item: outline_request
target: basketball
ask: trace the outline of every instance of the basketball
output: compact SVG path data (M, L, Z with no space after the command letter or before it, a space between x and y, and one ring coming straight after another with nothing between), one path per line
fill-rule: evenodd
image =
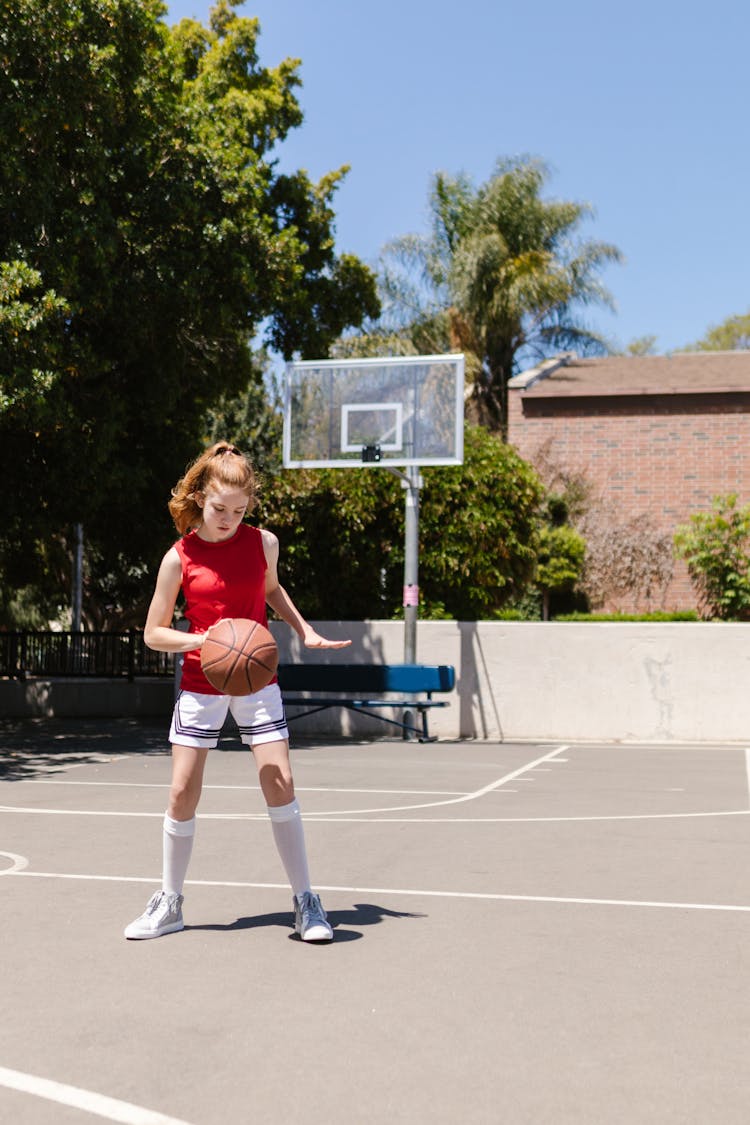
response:
M254 620L237 618L223 620L210 627L201 649L201 667L210 684L223 694L242 696L259 691L271 681L276 673L278 664L278 648L269 630Z

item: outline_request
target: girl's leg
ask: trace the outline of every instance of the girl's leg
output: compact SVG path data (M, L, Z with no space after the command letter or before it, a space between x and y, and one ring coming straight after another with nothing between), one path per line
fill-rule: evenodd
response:
M333 938L333 931L317 895L311 891L303 826L299 806L294 794L294 787L289 758L288 740L253 745L253 751L276 845L294 894L295 929L304 942L330 942Z
M299 806L294 793L294 786L289 759L288 741L284 740L252 746L261 787L265 799L276 845L294 893L298 897L310 891L310 883L303 826Z
M195 828L195 813L201 792L207 749L172 744L172 779L168 807L163 824L163 866L162 889L151 897L144 913L125 929L125 937L129 939L150 939L179 931L185 928L182 913L182 891L192 850Z
M295 930L304 941L330 941L334 936L318 897L311 890L303 825L299 807L295 794L289 755L288 735L280 691L276 683L251 696L234 698L230 706L244 742L252 748L275 842L294 894Z
M183 929L182 904L182 891L192 851L195 831L195 813L201 795L207 751L215 745L229 705L228 697L182 692L176 701L170 731L172 750L172 776L168 806L163 823L163 865L162 888L151 897L144 913L125 929L125 936L130 939L154 938ZM186 745L188 739L197 745Z
M163 878L162 889L167 894L181 895L192 851L195 832L195 813L201 794L208 749L172 744L172 777L168 807L163 824Z

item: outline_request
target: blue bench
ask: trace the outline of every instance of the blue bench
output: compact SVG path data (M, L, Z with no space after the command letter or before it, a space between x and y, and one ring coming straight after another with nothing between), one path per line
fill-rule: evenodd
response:
M435 741L428 728L428 715L431 708L448 706L448 701L432 699L435 692L447 693L455 688L455 669L450 665L388 664L281 664L277 672L285 706L305 709L287 718L289 722L334 706L366 714L400 728L404 737L415 736L422 742ZM419 714L420 725L386 716L379 712L384 708L399 709ZM387 694L398 698L381 698ZM311 693L303 696L299 692Z

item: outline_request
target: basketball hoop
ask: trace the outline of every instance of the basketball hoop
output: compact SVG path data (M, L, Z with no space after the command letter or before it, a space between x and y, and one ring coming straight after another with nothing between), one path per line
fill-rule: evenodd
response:
M379 467L398 475L405 490L404 563L404 657L407 664L416 663L416 632L419 598L418 573L418 523L422 480L420 467L461 465L463 461L464 393L464 355L443 355L293 362L287 366L284 407L283 462L285 468L338 468Z

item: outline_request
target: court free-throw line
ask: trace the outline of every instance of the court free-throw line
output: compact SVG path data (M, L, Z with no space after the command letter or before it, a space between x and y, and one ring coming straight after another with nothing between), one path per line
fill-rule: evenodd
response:
M497 893L353 886L328 885L322 884L316 887L317 891L329 893L400 896L482 901L645 908L693 911L750 913L750 905L697 903L649 900L627 900L561 896L541 896ZM154 877L117 876L24 871L6 872L12 878L39 878L81 881L148 883L159 886L162 879ZM288 891L288 883L262 883L242 881L198 880L186 880L186 886L258 890ZM336 909L329 907L329 913L333 913Z
M123 1101L80 1088L6 1068L0 1066L0 1085L63 1105L73 1107L124 1125L188 1125L187 1122Z

